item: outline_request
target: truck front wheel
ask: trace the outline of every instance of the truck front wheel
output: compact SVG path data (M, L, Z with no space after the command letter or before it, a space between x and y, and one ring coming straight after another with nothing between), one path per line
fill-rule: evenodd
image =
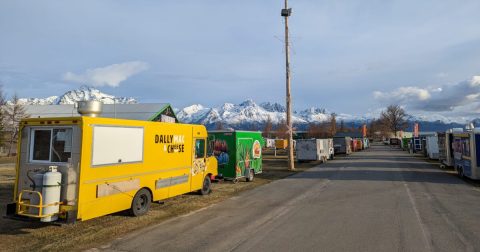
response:
M202 187L199 191L200 194L203 195L208 195L211 191L211 183L210 176L208 175L206 176L205 176L202 186Z
M130 211L133 216L140 216L146 214L150 208L152 197L150 193L147 189L143 188L137 192L133 199Z

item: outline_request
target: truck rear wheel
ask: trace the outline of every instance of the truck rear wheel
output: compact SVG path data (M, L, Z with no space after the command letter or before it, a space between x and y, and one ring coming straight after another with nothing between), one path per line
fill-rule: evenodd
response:
M139 216L143 215L147 213L151 204L152 197L150 193L147 189L143 188L137 192L132 201L132 203L130 211L133 216Z
M252 182L254 179L254 171L255 170L251 169L250 170L247 177L246 176L246 181L248 182Z
M199 191L200 194L203 195L208 195L211 191L211 183L210 176L206 175L208 176L205 176L202 186L202 187Z

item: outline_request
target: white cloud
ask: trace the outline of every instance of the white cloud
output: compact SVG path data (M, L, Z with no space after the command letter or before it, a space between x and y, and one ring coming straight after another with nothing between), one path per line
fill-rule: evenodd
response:
M91 85L99 87L104 86L118 87L120 83L132 76L148 69L149 67L147 63L140 61L129 61L131 62L126 62L93 69L88 69L82 74L77 74L70 72L65 73L63 76L63 80L68 81Z
M473 76L473 77L465 81L460 82L453 85L446 85L434 88L406 87L401 87L389 92L374 91L373 95L375 99L383 103L394 103L402 105L408 105L410 108L423 111L449 112L464 113L471 113L475 111L475 109L480 108L480 76Z
M418 101L424 101L430 99L431 95L429 91L429 90L421 88L415 87L401 87L397 89L390 92L386 92L376 91L373 94L375 99L379 100L392 101L396 101L398 102L415 100Z
M470 80L470 86L472 87L476 87L480 86L480 76L473 76Z

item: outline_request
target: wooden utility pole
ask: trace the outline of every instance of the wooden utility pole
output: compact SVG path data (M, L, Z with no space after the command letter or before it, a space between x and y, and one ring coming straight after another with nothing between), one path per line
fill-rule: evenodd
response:
M291 14L291 8L288 8L288 0L285 0L285 6L282 10L281 14L285 19L285 42L286 64L286 118L288 133L288 170L295 170L294 163L293 137L293 130L291 116L292 109L291 106L291 90L290 63L289 36L288 23L288 19Z

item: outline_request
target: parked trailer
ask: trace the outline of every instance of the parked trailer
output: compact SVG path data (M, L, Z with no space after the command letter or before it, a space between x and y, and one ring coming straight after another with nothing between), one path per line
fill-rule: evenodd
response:
M86 220L128 209L135 216L143 215L147 212L152 201L156 201L198 190L202 194L209 194L211 181L217 174L217 160L213 157L206 157L207 130L203 125L195 125L90 117L83 116L64 118L40 118L21 120L13 203L7 205L7 217L37 220L44 222L58 221L73 222L80 220Z
M351 152L351 143L352 139L349 137L335 137L333 138L334 146L334 150L335 154L344 154L349 155Z
M329 142L328 139L298 139L296 145L296 157L298 162L307 161L317 161L321 160L323 162L327 162L330 156Z
M265 141L265 147L268 148L274 148L276 147L275 143L275 139L266 138Z
M335 152L334 151L334 146L333 139L331 138L327 138L329 139L325 139L328 143L329 155L328 159L334 159Z
M351 151L354 152L361 151L362 149L362 141L359 139L355 138L351 140Z
M455 169L460 177L466 177L477 180L480 179L480 131L474 131L462 133L452 133L453 137L452 142L453 155L454 159L453 161Z
M426 143L425 148L428 158L433 159L439 159L439 149L438 136L427 136L426 139Z
M364 137L363 139L362 137L363 149L366 149L370 147L370 143L368 138L366 137Z
M447 159L447 153L448 146L446 142L447 140L446 141L447 134L442 132L440 133L438 133L438 138L439 156L440 166L444 166L443 162Z
M209 153L216 157L218 162L218 172L223 175L224 178L237 182L241 178L246 178L246 181L250 182L254 180L254 175L262 173L262 151L263 139L260 132L248 131L208 131Z
M355 138L356 144L356 151L360 151L364 149L363 144L363 140L359 138L357 138L356 140Z
M410 151L411 147L411 142L412 138L402 138L401 144L401 148L406 151Z
M275 139L275 148L278 149L286 149L288 146L288 141L284 139Z
M401 140L398 138L390 138L389 143L391 145L396 145L400 146L400 144Z
M453 128L455 129L450 129L448 130L444 133L439 134L439 158L441 165L448 167L453 167L454 165L454 154L452 146L453 144L453 133L462 133L464 129L460 128Z

